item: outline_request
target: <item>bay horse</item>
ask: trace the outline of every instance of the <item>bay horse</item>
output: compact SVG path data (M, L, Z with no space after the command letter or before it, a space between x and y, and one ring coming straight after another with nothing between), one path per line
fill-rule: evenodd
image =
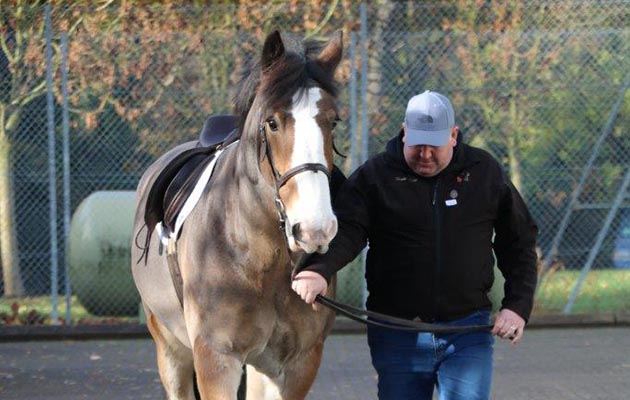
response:
M167 152L147 169L138 184L134 236L147 229L147 246L145 250L132 245L132 272L147 318L147 324L156 345L159 374L169 400L194 399L197 388L201 399L236 399L243 368L247 366L247 399L304 399L313 383L321 361L324 341L333 324L334 314L326 309L315 311L291 290L291 256L300 253L325 252L337 229L337 220L332 210L329 178L333 165L333 129L338 119L334 73L342 57L342 37L339 31L325 44L306 41L297 45L276 31L265 38L261 57L242 79L237 87L234 103L240 139L226 147L216 162L212 176L181 229L177 244L176 260L181 274L181 303L158 237L147 228L145 210L149 190L162 169L182 152L199 145L195 142L184 143Z

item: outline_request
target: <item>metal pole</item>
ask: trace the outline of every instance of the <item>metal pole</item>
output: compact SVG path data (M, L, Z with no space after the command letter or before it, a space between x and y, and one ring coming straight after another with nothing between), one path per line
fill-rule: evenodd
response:
M70 168L69 127L68 96L67 87L68 75L67 58L68 54L67 39L67 32L62 32L61 37L62 67L62 130L63 152L63 229L64 253L66 256L63 261L64 271L64 288L66 304L66 325L71 325L71 285L67 260L68 241L70 224Z
M592 150L591 155L584 169L578 185L572 193L570 201L566 211L560 224L549 251L543 262L541 269L541 275L543 277L553 258L557 255L560 242L565 231L568 226L569 220L573 210L577 205L579 196L585 184L594 163L599 153L599 149L611 131L614 122L619 112L622 103L625 97L625 93L630 85L630 72L626 77L625 81L618 95L618 98L600 135Z
M357 112L356 73L356 66L355 62L356 52L356 32L350 32L350 46L349 50L350 64L350 80L349 84L350 96L350 123L349 130L351 135L350 164L351 173L358 167L357 148L358 144L357 119Z
M367 52L367 7L365 2L360 3L360 34L361 56L361 117L361 143L362 147L361 156L361 165L367 161L369 149L368 144L368 112L367 89L367 75L368 71ZM362 303L365 306L368 294L365 279L361 279ZM361 256L362 258L362 270L364 277L366 269L367 247L363 249Z
M628 168L621 187L616 196L613 204L607 216L603 226L599 232L594 246L592 247L585 265L582 269L580 276L572 292L563 312L565 315L570 313L576 298L587 275L590 270L600 248L608 232L610 226L624 198L630 184L630 168Z
M361 26L360 30L361 44L361 80L362 114L361 127L362 135L361 142L362 146L361 163L364 163L368 158L368 122L367 81L368 66L367 57L367 16L366 3L362 2L360 5L360 14Z
M46 75L47 91L48 154L49 189L50 239L51 286L51 300L52 304L51 317L51 323L55 325L59 323L57 306L58 298L58 254L57 231L57 205L56 182L55 143L55 123L52 72L53 67L52 62L52 34L51 7L48 3L45 8L46 59L47 63Z

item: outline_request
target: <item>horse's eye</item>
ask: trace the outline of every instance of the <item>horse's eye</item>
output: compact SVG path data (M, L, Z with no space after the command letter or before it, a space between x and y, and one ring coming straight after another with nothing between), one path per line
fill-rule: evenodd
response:
M278 125L275 119L271 118L268 120L267 121L268 125L272 132L277 132L278 130Z

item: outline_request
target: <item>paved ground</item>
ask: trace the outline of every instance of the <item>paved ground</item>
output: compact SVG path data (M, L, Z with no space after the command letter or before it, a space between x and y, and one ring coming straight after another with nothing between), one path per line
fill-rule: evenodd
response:
M0 399L9 400L150 399L164 399L154 361L155 354L152 342L147 339L121 340L57 341L0 343ZM495 379L493 385L493 399L554 400L591 399L625 400L630 398L630 327L572 329L532 329L527 332L524 341L515 348L502 341L496 345ZM364 334L334 335L328 339L323 364L308 400L376 400L376 376L370 365Z

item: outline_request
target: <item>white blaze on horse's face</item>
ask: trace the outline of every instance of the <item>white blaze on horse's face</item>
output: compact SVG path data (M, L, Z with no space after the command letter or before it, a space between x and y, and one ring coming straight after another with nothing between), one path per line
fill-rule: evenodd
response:
M317 251L322 253L327 251L329 243L337 232L337 220L332 210L328 177L322 171L314 172L308 171L294 175L293 179L297 187L297 201L293 201L287 208L288 219L292 226L288 231L292 233L288 237L290 249L297 252L300 248L308 253ZM316 117L321 111L318 107L318 103L322 98L321 88L310 88L304 92L294 95L291 113L294 120L294 142L290 168L309 163L318 163L331 168L326 158L324 146L325 142L324 135L330 135L332 132L324 132L317 122Z

